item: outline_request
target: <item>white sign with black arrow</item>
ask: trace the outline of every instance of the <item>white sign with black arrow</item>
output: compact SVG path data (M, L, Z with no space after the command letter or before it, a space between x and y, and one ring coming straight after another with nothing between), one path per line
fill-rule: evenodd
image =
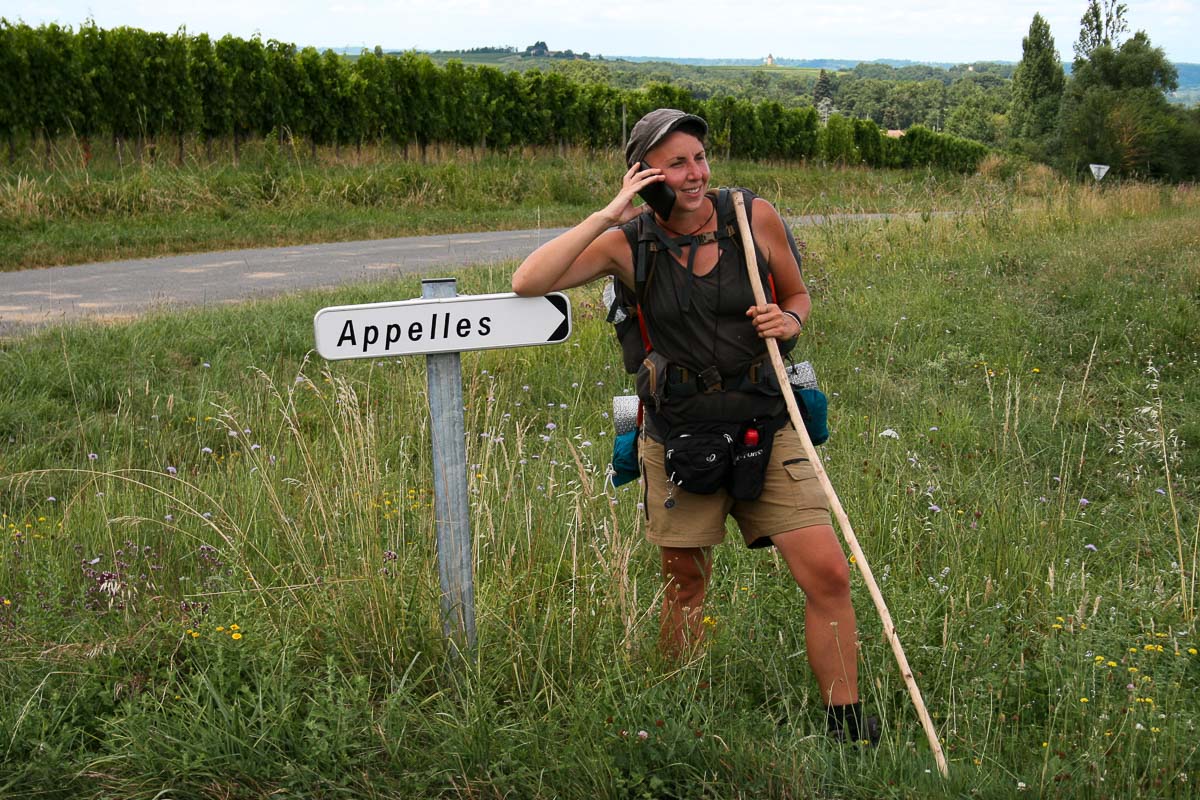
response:
M330 360L386 357L540 345L563 342L571 335L570 303L565 294L556 292L544 296L522 297L511 293L452 297L330 307L319 310L314 317L316 349L321 356Z

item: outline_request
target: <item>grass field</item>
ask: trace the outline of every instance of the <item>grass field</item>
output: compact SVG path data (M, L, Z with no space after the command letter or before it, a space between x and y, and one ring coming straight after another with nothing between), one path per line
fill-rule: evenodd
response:
M420 296L416 280L149 318L123 326L69 326L0 345L0 797L52 798L467 797L575 798L1194 797L1200 777L1196 581L1200 540L1200 198L1193 189L1145 186L1075 187L1032 172L1009 182L976 178L953 215L803 229L815 311L797 351L815 364L832 406L826 466L880 583L950 760L950 780L940 780L869 600L856 577L864 700L884 720L885 740L874 750L832 745L803 652L802 599L778 557L730 543L718 549L704 652L682 665L656 655L657 553L642 539L637 485L606 489L611 397L629 389L595 286L572 291L576 331L564 346L463 354L479 638L477 657L466 669L448 667L439 617L423 360L320 363L312 353L312 313L323 306ZM460 273L461 293L505 291L512 264Z
M0 271L207 250L351 240L472 230L527 229L568 225L607 203L624 170L620 154L529 151L504 155L431 148L425 161L381 148L322 150L314 161L306 149L260 143L244 147L240 167L231 166L228 149L218 148L214 164L203 158L203 146L190 141L185 165L177 168L165 151L157 163L118 163L115 152L96 143L90 168L84 171L79 143L66 140L55 147L49 167L38 152L25 153L15 166L0 169ZM982 187L968 178L951 174L788 167L783 169L747 162L717 163L719 178L729 185L753 186L789 214L859 212L951 210L969 205Z

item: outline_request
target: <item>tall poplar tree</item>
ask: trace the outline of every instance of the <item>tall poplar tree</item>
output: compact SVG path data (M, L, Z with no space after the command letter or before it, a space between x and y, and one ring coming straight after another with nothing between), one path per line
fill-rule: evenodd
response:
M1076 64L1088 59L1096 48L1106 45L1116 48L1119 44L1118 37L1129 29L1125 17L1127 5L1116 0L1089 0L1087 8L1081 19L1081 28L1079 37L1074 46Z
M833 101L833 89L831 80L826 70L822 69L814 86L813 95L813 102L814 106L819 105L821 100L827 98Z
M1044 140L1054 129L1065 84L1065 75L1048 23L1040 14L1034 14L1027 36L1022 41L1023 56L1013 75L1011 104L1009 108L1009 127L1011 138L1037 144Z

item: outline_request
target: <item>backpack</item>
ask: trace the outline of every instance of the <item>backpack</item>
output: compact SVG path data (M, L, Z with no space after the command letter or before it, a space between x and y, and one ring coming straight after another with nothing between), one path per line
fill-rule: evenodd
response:
M741 191L744 197L748 223L752 221L752 206L755 195L751 190L720 188L717 192L716 206L717 222L716 230L694 237L671 238L657 222L653 212L648 210L622 227L634 255L635 285L632 289L616 278L611 278L604 292L604 300L608 310L607 321L614 326L614 332L622 351L623 367L628 374L635 374L652 347L648 329L640 308L647 284L651 280L658 253L665 250L678 257L682 252L681 244L703 245L716 240L722 249L736 246L739 259L744 264L741 237L733 207L733 191ZM784 225L787 239L797 263L802 269L802 258L790 229ZM774 281L768 275L766 288L769 302L775 302ZM697 249L693 245L690 255Z
M681 244L691 244L689 257L694 256L697 246L717 241L721 248L736 247L739 261L745 265L740 233L733 206L733 191L741 191L746 202L747 222L751 220L754 193L749 190L720 188L717 192L716 205L717 223L716 230L694 237L671 238L657 222L653 212L649 210L622 226L634 256L635 285L632 289L616 278L611 278L604 291L604 302L608 309L607 321L614 326L614 332L622 351L623 367L628 374L636 374L653 347L641 306L659 252L666 250L678 258L682 253ZM621 432L615 439L610 475L615 487L639 477L637 438L642 426L643 408L639 402L634 430ZM785 224L786 238L799 266L803 260L790 230ZM767 287L768 303L775 300L774 283L768 273Z

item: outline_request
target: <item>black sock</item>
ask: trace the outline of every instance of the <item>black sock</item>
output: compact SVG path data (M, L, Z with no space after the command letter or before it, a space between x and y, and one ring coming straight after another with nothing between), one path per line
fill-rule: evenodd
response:
M859 740L862 727L862 706L860 701L851 704L827 706L827 722L829 732L841 736L847 741L855 741Z

